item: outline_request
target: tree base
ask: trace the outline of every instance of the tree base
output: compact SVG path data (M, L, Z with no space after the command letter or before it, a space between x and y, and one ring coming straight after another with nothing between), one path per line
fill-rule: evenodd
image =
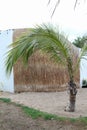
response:
M75 112L75 109L70 108L70 106L66 106L64 109L64 111L69 112Z

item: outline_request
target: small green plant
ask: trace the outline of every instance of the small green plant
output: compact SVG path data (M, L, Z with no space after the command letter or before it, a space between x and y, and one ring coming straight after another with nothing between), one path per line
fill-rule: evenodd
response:
M83 79L82 82L82 86L87 86L87 80L85 79Z

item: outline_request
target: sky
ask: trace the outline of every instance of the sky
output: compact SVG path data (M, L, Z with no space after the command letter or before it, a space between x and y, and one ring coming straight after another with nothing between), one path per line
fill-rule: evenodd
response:
M48 6L48 1L50 0L0 0L0 30L14 29L19 28L29 28L33 27L38 24L47 23L51 23L58 26L59 30L60 30L65 33L65 34L71 42L72 41L79 36L82 36L87 34L87 4L86 0L78 0L76 8L74 9L75 0L60 0L60 3L57 8L52 18L51 19L51 15L57 0L51 0L50 4Z

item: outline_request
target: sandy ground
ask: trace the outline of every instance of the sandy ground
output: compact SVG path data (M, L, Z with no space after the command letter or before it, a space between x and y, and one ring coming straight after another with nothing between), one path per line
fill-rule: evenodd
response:
M39 92L41 93L37 92L36 93L34 92L30 92L18 93L20 94L16 93L14 94L10 93L6 93L4 92L0 93L0 98L9 98L14 102L18 103L23 104L26 106L33 107L31 108L39 109L39 110L54 114L58 115L59 116L70 117L74 117L74 118L76 117L87 116L87 88L81 88L83 89L79 89L77 94L76 105L76 111L71 113L72 112L66 112L64 111L64 107L65 107L67 103L68 105L69 96L67 92L68 91L60 92Z

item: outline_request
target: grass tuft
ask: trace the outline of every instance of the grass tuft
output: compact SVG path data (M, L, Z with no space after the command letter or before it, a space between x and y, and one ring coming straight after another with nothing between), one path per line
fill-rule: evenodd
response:
M77 119L78 121L83 123L86 124L87 124L87 117L81 117Z
M45 112L40 111L32 108L30 108L26 106L22 106L23 111L29 116L30 116L34 119L41 117L45 119L46 120L58 120L63 121L67 119L64 117L58 117L58 116L53 114L49 114Z
M11 99L9 98L0 98L0 101L2 101L6 103L10 103L11 101Z

